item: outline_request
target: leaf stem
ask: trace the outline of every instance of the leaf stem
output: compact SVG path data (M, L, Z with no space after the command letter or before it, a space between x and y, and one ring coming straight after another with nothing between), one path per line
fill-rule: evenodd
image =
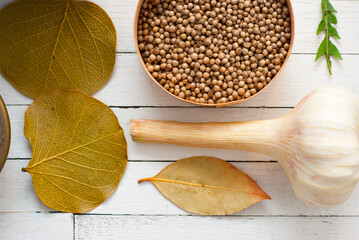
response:
M145 178L138 180L138 183L143 183L141 182L149 181L153 180L153 178Z
M330 59L329 52L329 34L328 17L328 10L326 5L325 4L325 9L323 15L324 13L325 26L325 30L326 46L326 58L329 71L330 75L332 75Z

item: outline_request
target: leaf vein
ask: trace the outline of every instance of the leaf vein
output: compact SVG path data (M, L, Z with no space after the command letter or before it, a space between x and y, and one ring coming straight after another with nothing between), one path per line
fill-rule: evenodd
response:
M139 181L140 182L146 181L150 181L154 182L156 181L160 182L164 182L178 184L187 185L195 187L206 188L204 187L209 188L228 191L240 192L244 193L253 194L261 196L265 196L264 194L260 194L243 190L234 188L230 188L226 187L215 186L203 184L191 183L182 181L167 179L154 177L152 178L146 178Z
M96 139L92 141L73 148L65 151L56 155L52 156L48 158L46 158L30 166L30 164L27 169L29 170L29 169L33 168L38 165L42 163L46 162L55 158L66 154L70 152L72 152L81 148L83 148L91 150L93 150L85 147L94 143L96 143L102 140L103 139L108 137L121 131L116 131L118 132L111 133L98 139ZM112 157L116 157L111 155L110 155ZM104 153L98 152L102 154Z

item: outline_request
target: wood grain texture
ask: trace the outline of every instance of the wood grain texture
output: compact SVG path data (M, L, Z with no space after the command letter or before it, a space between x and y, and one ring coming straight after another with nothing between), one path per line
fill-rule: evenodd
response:
M307 206L298 200L294 194L284 172L277 162L262 163L232 163L238 168L251 176L265 192L271 196L273 200L266 200L252 206L236 215L249 216L270 216L274 215L287 216L350 216L359 215L359 207L357 203L359 200L359 191L356 189L350 199L343 204L328 210L315 209ZM138 184L137 181L142 178L154 176L170 163L162 162L129 162L125 173L116 192L105 201L102 205L90 212L90 214L98 214L155 215L189 215L191 214L179 208L162 196L156 188L150 183L146 183ZM26 173L21 172L21 168L28 164L28 160L11 160L7 162L3 171L0 175L0 213L13 212L38 212L47 213L53 210L43 205L37 196L32 186L31 177Z
M306 0L292 0L296 24L296 35L295 44L293 50L294 53L315 53L322 39L316 36L315 32L321 18L320 1ZM91 0L95 3L102 7L110 16L117 30L118 41L117 50L119 52L135 52L133 36L133 23L137 1L138 0ZM333 0L331 1L338 12L338 29L339 33L342 38L338 43L338 47L342 53L359 53L359 45L355 44L359 36L359 31L352 31L359 28L359 18L358 14L359 8L359 1L347 0ZM0 3L0 8L5 6L14 0L2 0Z
M356 80L359 73L359 68L356 66L359 61L359 55L345 55L343 61L333 61L333 75L330 77L324 58L314 63L315 55L292 55L283 71L273 84L255 97L241 104L235 105L235 107L256 107L260 106L273 107L293 107L310 91L321 86L328 85L337 85L346 88L359 96L359 81ZM193 107L193 105L176 99L170 96L150 79L142 68L136 54L117 54L117 63L114 72L109 81L105 86L93 95L96 98L108 105L113 106L131 107L146 106L178 106ZM0 75L0 93L7 105L22 104L30 104L33 100L23 95L16 90Z
M322 39L316 36L315 32L321 18L320 3L319 1L307 0L292 0L296 24L296 33L295 44L293 50L294 53L315 53ZM135 50L133 36L133 23L137 1L138 0L120 0L92 0L101 6L109 15L113 21L117 29L118 41L117 52L134 52ZM357 13L359 10L359 1L341 0L333 0L333 5L338 11L338 29L339 33L342 38L338 43L338 47L342 53L359 53L359 46L355 43L359 36L359 32L353 30L359 28L359 17Z
M228 240L247 239L286 240L320 240L355 239L359 238L359 230L357 226L359 222L359 217L350 217L346 218L340 217L331 218L319 217L312 218L294 217L266 217L262 218L242 217L193 217L173 216L169 217L153 216L76 216L75 220L76 236L76 240L96 240L134 239L163 240L204 239L211 240L224 239Z
M73 218L72 214L66 214L58 213L54 214L24 213L0 213L0 239L7 240L49 240L47 239L56 240L68 240L73 239Z
M314 34L321 17L319 0L292 0L295 13L296 27L296 37L292 56L284 70L274 84L254 98L233 108L219 109L197 108L169 96L149 79L142 68L135 52L132 28L133 18L137 0L92 0L106 10L116 25L118 39L116 68L110 80L94 97L111 106L125 131L129 145L128 150L130 162L116 193L88 215L75 215L75 226L73 230L73 216L69 214L50 213L52 210L43 205L35 194L30 175L21 172L21 168L27 166L28 161L21 158L31 158L31 149L23 134L24 112L32 100L18 92L0 75L0 93L8 106L13 131L10 157L0 175L0 239L12 240L23 239L45 240L50 239L73 239L73 232L76 239L86 240L137 239L229 239L273 239L277 240L316 239L336 240L341 239L359 239L359 231L357 227L359 220L359 193L357 188L348 202L329 210L323 210L307 207L296 198L283 171L277 162L266 162L271 159L262 155L237 151L213 150L151 144L140 144L132 142L129 133L129 119L134 118L145 118L201 122L208 121L253 120L270 118L280 116L291 110L283 107L294 107L302 97L311 90L324 85L334 84L350 90L359 96L358 66L359 58L358 32L359 20L359 1L345 0L331 0L338 12L337 16L339 21L337 28L342 39L334 42L343 54L344 61L333 63L333 76L329 76L325 59L321 59L314 64L315 53L322 38ZM249 174L274 200L259 203L234 216L216 218L191 216L167 200L149 183L137 184L138 179L155 175L172 161L196 155L207 155L233 161L246 161L233 164ZM1 8L14 0L2 0L0 4ZM262 106L275 108L257 108Z

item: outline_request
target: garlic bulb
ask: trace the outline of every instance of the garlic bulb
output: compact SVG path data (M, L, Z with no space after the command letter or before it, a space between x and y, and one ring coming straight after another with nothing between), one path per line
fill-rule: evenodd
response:
M229 149L234 149L262 153L277 159L285 171L298 198L308 205L321 208L330 208L343 202L349 198L358 180L359 156L359 141L358 136L359 128L359 99L350 92L335 86L330 86L317 89L306 96L291 112L277 119L258 121L223 123L182 123L166 121L142 120L131 120L131 134L134 141L141 142L163 143L197 147Z

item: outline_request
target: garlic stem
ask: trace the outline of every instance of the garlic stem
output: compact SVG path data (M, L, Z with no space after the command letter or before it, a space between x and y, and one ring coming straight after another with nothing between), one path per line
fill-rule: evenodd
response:
M183 123L171 121L143 120L139 119L131 120L131 134L134 141L146 143L158 143L178 145L196 147L241 150L261 153L273 156L273 152L277 149L280 144L280 140L285 132L283 127L284 123L284 118L279 118L270 120L223 123L225 122L199 123Z

